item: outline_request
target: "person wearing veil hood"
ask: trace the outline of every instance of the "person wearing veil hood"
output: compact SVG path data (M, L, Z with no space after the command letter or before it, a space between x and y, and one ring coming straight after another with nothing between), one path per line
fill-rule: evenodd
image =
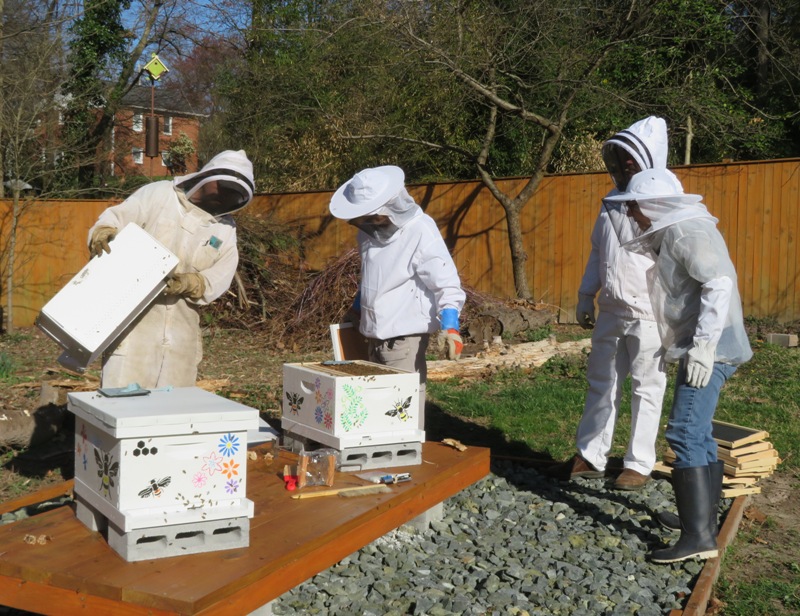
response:
M667 375L661 357L661 343L649 297L645 272L653 263L650 257L621 249L612 221L624 216L618 208L601 206L591 236L591 250L579 289L576 319L583 328L592 330L592 348L587 367L588 388L583 412L576 434L576 454L566 462L550 467L548 474L561 479L602 477L605 472L622 400L623 384L630 373L631 379L631 433L623 463L623 471L615 478L614 487L621 490L639 490L649 481L656 459L655 443L658 433ZM607 196L613 196L626 188L631 177L641 169L666 168L668 151L667 126L662 118L650 116L617 133L602 145L602 157L615 186ZM595 297L599 311L595 322Z
M118 205L107 208L89 231L89 249L93 258L111 250L109 243L127 223L136 223L178 257L180 261L165 290L120 336L115 344L104 353L101 382L102 387L126 387L135 383L145 389L194 386L202 353L198 307L209 304L226 292L232 282L238 262L236 228L231 214L243 208L252 200L254 189L253 167L244 151L221 151L198 172L144 185Z
M624 192L608 198L620 206L627 216L618 229L625 249L652 254L655 264L648 272L649 291L667 361L678 364L674 396L665 436L676 457L672 473L678 516L661 512L657 517L663 525L680 531L680 538L670 547L652 551L651 560L657 563L669 563L692 558L703 559L717 557L717 516L723 476L723 463L717 459L717 446L712 434L712 421L722 387L738 367L753 356L745 329L736 273L724 240L716 226L718 221L708 211L699 195L685 194L679 180L668 170L647 170L633 176Z
M357 240L361 261L361 275L358 293L353 304L360 331L368 340L369 359L373 362L420 373L420 418L424 416L426 369L425 356L431 334L438 333L446 345L448 359L458 359L463 349L459 320L466 296L461 286L457 269L434 220L422 211L404 187L404 171L396 166L389 165L363 170L339 187L331 199L329 208L332 215L358 228Z

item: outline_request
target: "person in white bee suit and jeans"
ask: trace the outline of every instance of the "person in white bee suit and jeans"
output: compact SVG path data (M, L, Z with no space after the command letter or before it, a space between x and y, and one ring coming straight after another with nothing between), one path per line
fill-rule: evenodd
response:
M180 261L163 294L155 299L104 354L101 382L103 388L128 387L134 384L145 389L194 386L203 352L198 307L211 303L228 290L235 274L238 262L236 227L230 214L242 209L252 200L254 189L253 167L244 151L222 151L211 159L199 172L148 184L140 188L118 205L107 208L89 231L89 250L94 259L113 249L113 237L129 223L136 223L178 257Z
M397 368L418 372L420 376L420 420L424 415L425 387L427 370L425 357L431 334L438 334L446 346L447 358L457 360L463 349L459 319L466 297L461 285L457 269L434 220L423 211L405 189L403 169L388 165L363 170L339 187L331 199L329 208L332 215L358 228L357 240L361 261L361 273L359 291L352 306L360 332L368 341L369 361Z
M717 518L724 468L718 458L712 423L722 387L739 366L753 357L745 329L736 273L724 240L716 225L717 221L701 202L702 196L685 194L678 178L664 170L647 170L637 174L631 179L625 192L610 198L622 207L631 223L627 229L636 236L622 244L626 249L652 254L655 264L648 274L651 302L654 308L666 361L678 364L674 396L665 436L675 455L672 476L678 515L662 512L657 516L662 525L680 530L680 537L671 547L653 550L650 556L654 563L669 563L692 558L703 559L717 557Z
M613 484L619 490L636 490L642 488L649 479L656 460L655 443L658 434L663 398L667 380L661 350L661 344L647 288L646 271L654 264L650 257L621 249L613 220L624 216L618 207L601 206L591 237L592 248L579 289L576 319L583 328L592 329L592 346L587 369L588 389L576 439L577 454L569 460L550 469L550 474L562 479L604 476L620 409L624 382L631 375L631 435L623 462L623 470ZM642 169L666 168L668 149L667 127L664 119L651 116L635 123L606 141L602 149L603 159L615 185L607 197L615 195L626 188L631 176ZM599 310L595 321L595 297Z

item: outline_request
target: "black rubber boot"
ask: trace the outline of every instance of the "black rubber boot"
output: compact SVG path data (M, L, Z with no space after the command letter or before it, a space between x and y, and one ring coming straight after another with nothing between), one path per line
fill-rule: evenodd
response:
M712 529L716 535L718 531L718 512L724 474L724 462L718 461L709 465L709 469L711 481L712 510L711 515ZM680 522L677 514L666 511L656 513L656 518L660 525L664 528L675 531L680 531Z
M668 548L654 550L651 554L651 561L655 563L671 563L693 558L704 559L718 557L715 527L711 522L711 510L718 505L718 498L712 497L711 480L711 472L709 466L674 469L673 474L673 481L680 524L681 535L675 544Z

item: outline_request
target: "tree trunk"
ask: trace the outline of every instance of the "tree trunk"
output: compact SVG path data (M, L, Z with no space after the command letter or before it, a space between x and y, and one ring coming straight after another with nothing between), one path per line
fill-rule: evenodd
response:
M508 207L506 211L513 273L517 297L521 299L533 299L528 282L526 268L528 256L524 246L524 240L521 227L520 212L520 207Z

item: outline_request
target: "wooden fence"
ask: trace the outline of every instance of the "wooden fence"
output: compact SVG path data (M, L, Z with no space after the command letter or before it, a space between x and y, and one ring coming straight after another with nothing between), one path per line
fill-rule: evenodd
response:
M797 239L800 228L800 159L675 167L686 191L701 194L710 211L717 217L737 270L746 316L774 317L783 322L800 319L800 299ZM611 187L606 173L547 176L523 213L523 230L528 257L527 270L529 284L535 299L559 308L560 322L572 322L578 287L590 248L589 237L603 196ZM87 231L108 203L104 201L37 201L23 204L17 227L13 289L14 327L29 327L43 305L87 262ZM503 297L514 297L514 285L503 209L478 181L411 186L408 190L438 223L465 283L481 292ZM297 231L306 267L317 270L355 244L355 230L328 215L329 192L258 195L247 212ZM12 203L0 200L0 305L6 306L6 295ZM502 180L501 188L508 193L520 190L526 178Z

